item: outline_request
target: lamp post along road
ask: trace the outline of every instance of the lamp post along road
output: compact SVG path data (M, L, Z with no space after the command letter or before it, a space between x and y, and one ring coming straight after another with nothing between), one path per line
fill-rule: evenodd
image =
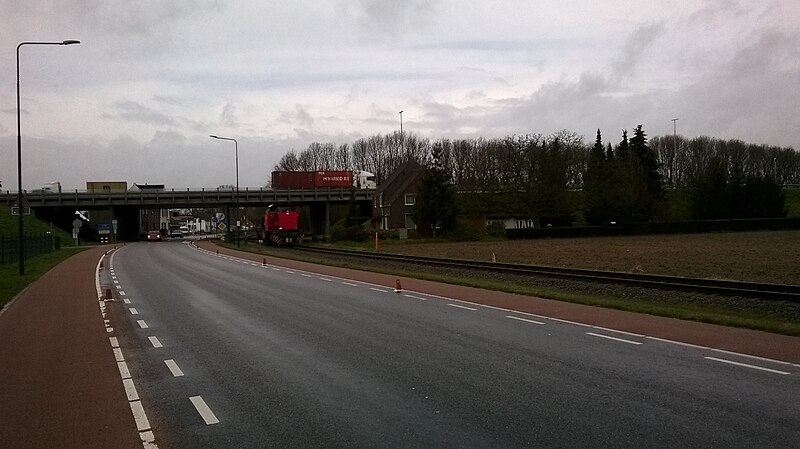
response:
M17 158L18 180L18 194L17 201L18 213L19 267L19 276L25 275L24 262L24 201L22 185L21 126L21 111L20 88L20 48L24 45L65 45L80 44L79 40L66 40L58 42L27 41L19 44L16 48L16 85L17 107Z
M240 235L239 231L241 224L241 215L239 209L239 175L238 152L238 142L235 138L216 136L218 135L210 135L210 137L215 139L233 141L235 145L235 153L236 175L236 193L235 197L236 219L237 226L236 229L236 233L237 247L240 247Z

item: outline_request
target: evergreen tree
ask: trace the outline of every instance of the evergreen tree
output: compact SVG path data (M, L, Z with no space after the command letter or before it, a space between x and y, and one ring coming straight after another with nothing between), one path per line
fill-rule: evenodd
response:
M532 201L534 216L538 217L541 226L567 226L573 221L573 206L567 188L567 159L559 138L555 138L551 141L545 143L538 159L535 179L533 183L533 188L529 194L533 193Z
M444 154L441 142L436 142L431 149L432 165L425 170L420 180L413 213L413 218L422 234L426 235L430 232L435 237L437 228L444 230L450 229L455 225L457 212L456 201L456 191L449 172L445 168Z
M597 225L607 223L611 220L608 185L610 178L609 168L612 166L607 158L606 151L603 145L600 131L598 128L595 143L590 152L583 183L584 203L584 218L588 223ZM613 152L609 144L609 149L608 153L613 161Z

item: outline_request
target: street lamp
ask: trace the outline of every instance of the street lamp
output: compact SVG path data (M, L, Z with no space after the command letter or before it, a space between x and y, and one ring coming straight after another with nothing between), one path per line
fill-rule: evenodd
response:
M403 129L403 122L402 118L403 110L400 110L399 112L400 124L400 134L401 146L401 150L405 149L404 148Z
M238 143L236 139L227 137L223 137L215 135L210 135L210 137L215 139L233 141L235 145L235 151L236 173L236 198L235 196L237 221L241 222L239 207L239 175L238 152ZM237 247L240 247L240 237L239 233L240 223L237 227Z
M23 217L24 213L22 182L21 138L21 118L20 95L20 62L20 48L24 45L65 45L80 44L79 40L66 40L59 42L51 42L29 41L18 44L16 51L16 68L17 120L18 124L17 147L18 189L17 208L18 206L19 259L19 276L25 275L24 268L24 243L23 239L24 227L24 221Z

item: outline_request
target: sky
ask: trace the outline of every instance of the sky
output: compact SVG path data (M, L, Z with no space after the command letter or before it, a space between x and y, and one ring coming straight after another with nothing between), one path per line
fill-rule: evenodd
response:
M24 45L19 49L23 188L29 190L57 180L66 190L85 189L85 181L122 181L165 185L169 188L213 188L236 183L236 149L233 142L210 139L209 134L237 138L241 189L264 186L280 157L292 149L303 150L312 142L351 143L359 138L399 131L401 109L404 131L432 139L492 137L571 130L592 142L599 127L606 141L619 142L622 131L642 124L649 137L673 134L673 117L678 134L691 138L702 135L800 149L800 3L796 0L412 0L174 1L84 0L78 1L0 0L0 180L3 190L17 190L16 48L19 42L81 40L81 45L57 46Z

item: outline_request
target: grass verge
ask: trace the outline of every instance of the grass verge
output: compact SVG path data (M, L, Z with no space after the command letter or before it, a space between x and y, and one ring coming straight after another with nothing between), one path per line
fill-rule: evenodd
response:
M607 308L720 325L745 328L793 336L800 336L800 322L789 320L766 313L745 311L719 304L700 304L672 303L639 298L602 296L541 289L521 284L503 281L446 275L422 271L388 269L366 263L362 264L355 262L337 262L325 257L320 257L315 255L289 254L285 251L254 244L246 244L239 248L234 244L219 244L231 249L308 262L420 279L531 296Z
M12 264L0 265L0 309L25 288L30 284L38 279L48 271L77 252L85 250L81 248L67 248L30 258L25 261L25 275L19 276L19 264Z

